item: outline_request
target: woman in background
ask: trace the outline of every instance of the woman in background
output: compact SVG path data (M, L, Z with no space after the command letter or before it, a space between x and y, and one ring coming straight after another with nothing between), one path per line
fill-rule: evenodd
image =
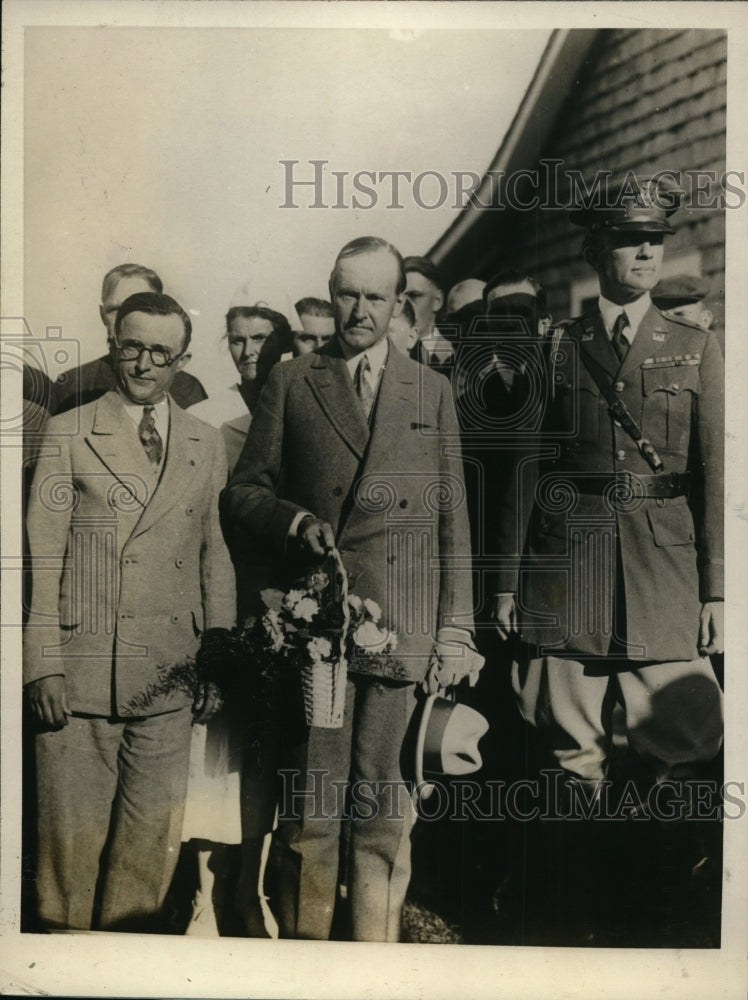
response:
M268 937L259 886L264 838L272 830L275 808L275 771L270 765L272 757L250 740L252 736L242 724L241 713L221 712L203 725L193 726L189 781L182 837L183 843L189 843L197 856L198 882L185 935L209 937L245 932L252 937ZM282 298L275 310L265 300L231 307L226 315L226 341L240 379L224 392L210 397L190 409L192 413L223 432L231 472L243 446L261 387L257 377L259 353L270 336L286 341L300 324L290 301ZM241 624L248 614L254 596L263 585L263 568L250 560L235 565L237 580L237 621ZM235 899L232 894L242 868Z

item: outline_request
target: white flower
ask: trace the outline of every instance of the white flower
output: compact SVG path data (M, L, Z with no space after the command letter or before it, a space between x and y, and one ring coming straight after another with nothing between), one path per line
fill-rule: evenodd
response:
M367 621L362 623L354 630L353 637L354 643L368 653L379 653L384 651L389 639L389 634L386 630L378 628L374 622Z
M361 598L354 594L348 594L348 603L355 613L360 614L362 610L363 604Z
M314 599L307 597L303 597L296 605L293 610L294 617L302 619L310 623L319 610L319 605Z
M313 663L318 663L323 660L328 659L332 651L332 646L330 641L326 638L314 636L309 642L307 648L310 657Z
M294 612L296 607L303 598L304 596L304 591L297 589L291 589L285 596L283 600L283 605L292 612Z
M365 609L373 622L377 622L380 620L382 613L380 606L374 601L368 598L363 601Z
M284 638L279 615L277 611L270 609L265 613L262 619L266 634L270 640L272 649L277 652L283 646Z
M323 592L329 586L329 578L327 574L321 571L317 571L310 574L308 578L308 589L313 590L319 593Z

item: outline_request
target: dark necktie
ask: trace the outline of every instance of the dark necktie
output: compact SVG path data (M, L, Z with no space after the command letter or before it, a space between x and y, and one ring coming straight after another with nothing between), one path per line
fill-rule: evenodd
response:
M622 363L629 349L630 345L628 340L623 333L624 329L630 325L624 309L616 318L613 329L612 343L620 362Z
M153 468L157 471L163 455L163 441L155 425L154 408L151 404L143 407L143 414L138 429L139 438Z
M359 363L356 369L354 380L354 386L358 396L361 401L367 420L370 416L374 398L374 391L367 376L371 372L371 368L368 357L364 354Z

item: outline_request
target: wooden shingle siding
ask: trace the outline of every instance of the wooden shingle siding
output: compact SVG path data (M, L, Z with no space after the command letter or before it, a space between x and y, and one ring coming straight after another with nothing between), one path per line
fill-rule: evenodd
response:
M596 171L606 169L618 173L633 170L642 176L660 169L714 171L719 179L725 172L727 34L720 30L611 30L599 32L599 37L542 150L541 159L563 159L559 170L579 170L589 185ZM510 210L490 212L490 238L463 241L458 269L450 258L454 280L471 274L485 278L503 268L516 267L533 272L548 289L550 309L557 318L569 314L571 283L591 275L580 255L582 233L568 222L567 212L542 208L529 212ZM675 256L695 248L702 252L702 272L711 280L713 309L721 320L724 282L724 211L685 206L672 219L677 234L669 240L668 253ZM568 202L569 184L561 173L557 201ZM525 164L526 169L540 170L538 162Z

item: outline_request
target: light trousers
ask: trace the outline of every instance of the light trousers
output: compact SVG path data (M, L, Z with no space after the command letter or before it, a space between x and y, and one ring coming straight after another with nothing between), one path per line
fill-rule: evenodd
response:
M39 920L48 929L91 929L94 924L93 904L99 888L102 914L93 929L145 931L158 929L159 914L178 859L187 781L191 730L191 710L187 708L155 716L113 721L102 717L72 716L63 730L39 733L36 742L38 831L38 870L37 885Z
M616 661L615 669L606 671L600 661L587 663L552 656L533 658L528 656L513 663L513 685L523 717L543 733L558 766L575 776L592 783L604 779L612 742L612 714L616 701L621 701L625 712L626 733L630 747L639 755L660 762L664 773L670 766L714 759L721 747L723 731L723 696L709 659L705 657L691 661L674 661L637 666L635 661Z

